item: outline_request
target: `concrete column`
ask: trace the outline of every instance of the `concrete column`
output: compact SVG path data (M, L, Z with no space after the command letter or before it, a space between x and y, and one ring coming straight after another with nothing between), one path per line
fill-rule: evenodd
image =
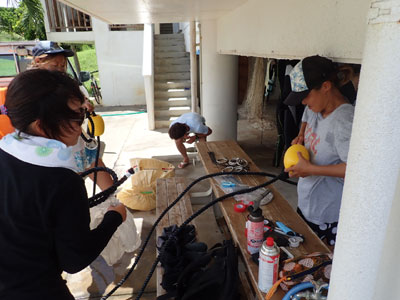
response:
M380 299L398 299L400 294L400 272L397 261L400 244L400 219L399 215L400 209L399 177L400 163L400 57L400 23L400 0L373 0L370 5L366 41L364 49L361 74L344 189L329 293L329 300Z
M208 126L213 129L213 133L208 140L226 140L231 139L236 140L237 136L237 93L238 67L237 56L227 55L222 55L217 53L217 28L215 20L201 21L201 106L202 114L205 118Z
M191 89L191 111L193 112L197 112L198 108L197 93L197 84L198 80L197 75L197 69L196 48L196 23L192 20L190 23L190 67Z
M156 35L160 34L160 23L154 23L154 34Z

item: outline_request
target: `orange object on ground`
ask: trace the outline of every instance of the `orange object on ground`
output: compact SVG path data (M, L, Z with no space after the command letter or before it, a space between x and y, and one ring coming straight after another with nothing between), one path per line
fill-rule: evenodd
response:
M0 139L4 136L14 131L14 129L12 125L9 117L5 115L0 115ZM7 87L4 87L0 88L0 105L4 105L6 95Z

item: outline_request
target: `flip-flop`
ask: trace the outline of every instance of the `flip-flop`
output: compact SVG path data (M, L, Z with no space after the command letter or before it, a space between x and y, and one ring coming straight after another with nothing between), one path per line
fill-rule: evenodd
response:
M182 169L189 165L189 162L180 162L178 166L179 169Z

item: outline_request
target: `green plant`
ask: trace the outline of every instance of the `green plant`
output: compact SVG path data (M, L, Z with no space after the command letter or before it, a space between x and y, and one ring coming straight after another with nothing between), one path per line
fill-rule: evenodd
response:
M6 2L8 5L12 4L17 8L9 7L2 9L0 16L0 30L8 32L12 32L22 36L27 40L41 39L42 40L46 39L45 29L44 24L43 9L40 0L11 0Z
M11 41L21 41L25 39L23 37L19 35L14 33L0 32L0 41L4 42Z
M77 49L82 49L81 51L77 50L77 55L79 60L80 66L81 71L87 71L91 72L97 70L98 70L96 51L94 47L94 45L89 44L82 44L80 45L75 45L76 50ZM90 81L84 83L85 86L88 90L90 94L91 92ZM94 75L96 79L99 86L100 86L99 82L98 73L94 74ZM69 58L70 62L74 65L74 61L73 58Z

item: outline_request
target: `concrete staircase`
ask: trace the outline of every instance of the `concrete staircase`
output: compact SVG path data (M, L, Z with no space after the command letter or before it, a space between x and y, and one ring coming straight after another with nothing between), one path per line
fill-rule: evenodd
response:
M190 111L191 102L190 61L189 53L185 51L184 34L161 34L154 36L155 58L154 69L155 75L154 80L154 94L155 128L162 128L169 127L170 122L182 114Z

